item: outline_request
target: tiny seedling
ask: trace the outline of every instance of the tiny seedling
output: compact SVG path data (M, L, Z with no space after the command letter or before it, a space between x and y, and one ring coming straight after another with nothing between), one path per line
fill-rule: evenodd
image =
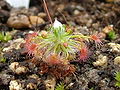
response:
M107 34L109 39L112 40L116 39L117 35L116 35L115 31L111 31Z
M93 86L92 88L88 89L90 90L94 90Z
M8 32L4 33L6 32L0 32L0 41L2 42L6 42L12 39L12 37L10 33Z
M2 52L2 48L0 48L0 62L5 63L6 61L6 57L5 59Z
M116 72L115 77L116 81L115 86L120 87L120 72Z
M55 89L56 90L65 90L65 85L62 83L59 84L58 83Z
M0 56L0 62L5 63L6 62L6 58L5 58L2 56Z

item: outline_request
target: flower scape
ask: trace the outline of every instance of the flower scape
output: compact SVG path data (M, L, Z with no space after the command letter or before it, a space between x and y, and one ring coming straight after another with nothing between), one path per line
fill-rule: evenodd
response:
M86 44L85 45L85 41L89 41L92 40L97 44L102 44L101 40L100 39L97 35L85 36L83 34L79 33L72 32L74 31L70 29L68 30L66 26L62 24L56 19L52 26L46 31L36 32L30 34L29 33L25 39L26 41L24 45L24 49L27 53L29 56L33 56L32 63L33 61L36 65L37 64L39 63L40 69L41 67L40 73L44 74L44 73L48 72L52 74L54 76L58 78L63 77L75 72L75 67L69 63L73 60L77 57L75 56L79 56L80 57L76 60L79 62L85 62L89 56L89 50ZM51 68L49 70L49 67L53 67ZM79 55L76 54L79 53Z

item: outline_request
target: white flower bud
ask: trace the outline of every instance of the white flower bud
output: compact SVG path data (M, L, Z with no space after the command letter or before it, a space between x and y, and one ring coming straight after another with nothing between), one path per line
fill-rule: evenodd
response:
M63 26L61 22L59 22L56 18L53 24L53 27L56 28L62 27Z

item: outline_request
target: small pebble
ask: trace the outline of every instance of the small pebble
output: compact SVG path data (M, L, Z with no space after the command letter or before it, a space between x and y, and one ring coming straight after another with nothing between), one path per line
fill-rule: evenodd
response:
M107 56L100 55L98 58L99 59L95 61L97 62L93 62L93 65L96 66L103 66L101 67L107 66L107 62L108 64L107 60L108 62Z
M112 43L108 43L108 45L111 49L112 52L116 52L119 53L120 51L120 44Z
M12 16L8 19L7 23L9 27L20 29L18 28L26 28L30 25L29 18L25 15L20 15L16 16Z
M36 90L37 89L37 85L33 83L29 83L27 86L27 89L32 90Z
M80 11L78 10L74 10L74 15L79 15L80 13Z
M120 65L120 56L117 56L114 60L114 64L116 65Z
M21 65L17 62L14 62L10 64L9 67L11 70L17 74L19 74L26 73L28 69L24 66L19 66Z
M29 26L30 28L33 24L35 26L40 24L44 24L45 22L41 17L37 16L29 16L30 22Z
M56 82L55 78L51 78L49 76L47 80L44 81L46 82L44 82L46 86L46 90L55 90L55 86Z
M21 82L20 84L17 80L13 80L11 81L10 82L9 89L12 90L24 90L22 87Z
M106 26L102 31L106 34L113 30L113 25L108 25L110 26Z
M19 66L21 67L16 68L15 73L18 74L26 73L27 72L27 68L23 66Z
M42 18L45 18L47 16L46 13L40 12L42 13L38 13L38 16Z

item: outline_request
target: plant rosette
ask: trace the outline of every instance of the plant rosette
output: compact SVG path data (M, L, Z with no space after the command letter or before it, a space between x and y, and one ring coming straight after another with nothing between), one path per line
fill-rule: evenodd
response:
M66 29L66 26L62 24L56 18L55 21L53 24L47 31L35 32L31 34L28 34L28 35L25 40L26 40L26 42L24 46L25 50L27 51L28 55L32 55L37 58L42 58L42 60L48 63L53 64L58 64L60 63L65 64L69 64L69 61L74 59L75 58L77 53L80 52L79 59L79 61L86 61L89 56L89 51L87 46L84 41L86 41L93 40L97 45L101 45L102 43L99 37L100 36L95 35L87 36L82 35L84 34L78 33L76 34L72 32L73 33L69 33Z

